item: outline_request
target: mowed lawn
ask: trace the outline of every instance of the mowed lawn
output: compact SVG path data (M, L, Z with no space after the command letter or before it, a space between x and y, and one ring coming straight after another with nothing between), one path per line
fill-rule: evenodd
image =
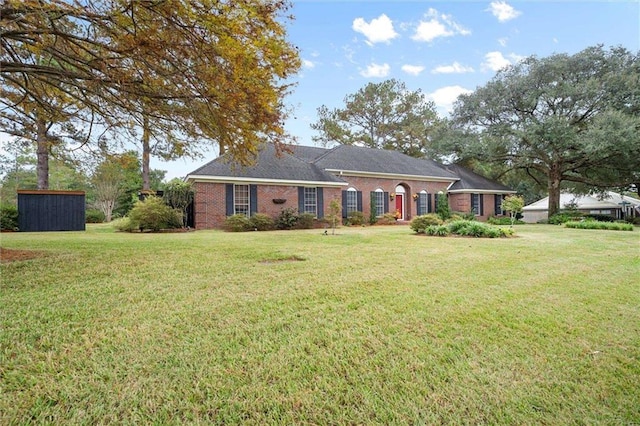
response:
M516 239L447 238L416 236L405 226L337 229L337 235L323 236L320 230L237 233L210 231L169 234L121 234L101 224L81 233L14 233L1 235L2 248L42 251L42 258L1 264L0 309L0 424L106 424L110 423L203 424L639 424L640 420L640 233L572 229L543 225L516 226Z

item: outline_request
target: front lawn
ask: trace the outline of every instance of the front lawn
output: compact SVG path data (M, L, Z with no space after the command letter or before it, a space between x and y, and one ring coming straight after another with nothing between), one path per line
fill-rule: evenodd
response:
M586 231L546 225L518 225L514 239L428 238L417 236L406 226L339 228L336 235L323 236L320 230L231 233L209 231L169 234L118 234L101 224L80 233L2 233L2 248L35 252L37 256L0 265L0 424L103 424L107 423L292 424L630 424L640 423L640 240L637 232Z

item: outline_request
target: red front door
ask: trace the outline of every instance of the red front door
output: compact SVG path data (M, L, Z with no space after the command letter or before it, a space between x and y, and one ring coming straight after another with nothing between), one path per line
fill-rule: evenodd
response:
M395 212L393 212L397 214L399 211L399 215L398 220L403 220L404 218L403 205L403 195L399 194L397 194L395 198L396 202Z

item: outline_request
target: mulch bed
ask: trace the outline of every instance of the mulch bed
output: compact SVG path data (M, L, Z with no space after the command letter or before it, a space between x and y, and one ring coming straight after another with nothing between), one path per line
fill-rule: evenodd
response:
M27 250L8 249L4 248L0 248L0 263L8 263L18 261L30 260L36 258L43 257L47 254L41 251Z

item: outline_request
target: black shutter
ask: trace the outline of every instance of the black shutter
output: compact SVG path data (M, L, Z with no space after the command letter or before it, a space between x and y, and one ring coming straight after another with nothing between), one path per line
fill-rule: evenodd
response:
M227 184L225 185L226 189L226 195L225 199L226 205L226 215L231 217L234 213L234 185L232 184Z
M434 204L434 212L437 212L438 210L438 206L439 198L438 194L433 194Z
M300 214L304 213L304 187L298 187L298 213Z
M258 209L257 185L251 185L249 186L250 206L250 216L251 216L256 213L257 213Z
M357 211L362 212L363 212L362 199L362 191L357 191Z
M317 213L316 217L320 219L324 217L324 206L323 193L323 189L324 188L320 187L316 189L317 193Z
M347 191L342 191L342 216L343 218L347 218Z
M383 213L388 213L389 211L389 194L388 192L384 192L383 194L384 204L384 209Z
M494 194L494 215L501 215L501 198L502 198L500 194Z
M427 194L427 213L431 213L432 211L432 203L431 198L432 198L431 194Z
M423 213L423 205L422 207L423 202L423 198L421 195L423 194L418 194L417 203L417 215L422 215Z
M479 208L480 212L479 215L482 216L484 212L483 211L483 195L485 194L479 194Z
M377 207L376 191L371 191L370 194L370 208L374 210L374 211L369 214L372 215L377 215L377 211L376 213Z

